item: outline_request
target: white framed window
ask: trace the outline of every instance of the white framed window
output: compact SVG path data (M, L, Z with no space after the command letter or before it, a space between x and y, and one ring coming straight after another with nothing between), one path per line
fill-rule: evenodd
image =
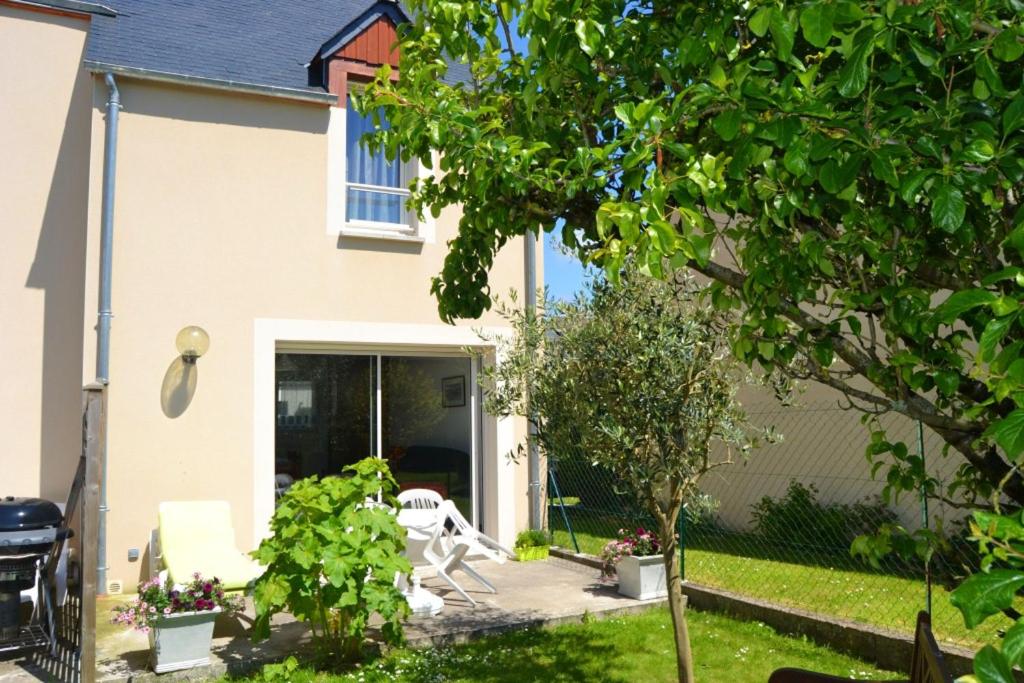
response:
M373 152L360 140L374 128L373 116L358 114L351 105L351 93L362 86L355 84L350 86L345 107L332 107L328 129L328 192L327 233L343 236L433 243L435 233L433 219L419 220L415 213L407 208L410 182L415 176L431 172L417 160L388 162L383 150Z
M346 138L345 221L347 225L370 229L412 232L415 225L405 205L409 195L410 165L399 160L388 161L383 150L371 151L367 145L360 142L364 135L374 130L373 115L359 115L352 106L350 92L346 108ZM387 121L381 120L381 126L389 128Z

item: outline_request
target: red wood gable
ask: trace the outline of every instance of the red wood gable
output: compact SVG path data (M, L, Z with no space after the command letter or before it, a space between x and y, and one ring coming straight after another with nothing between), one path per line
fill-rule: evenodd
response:
M397 79L397 69L399 62L399 52L397 48L397 33L395 25L387 16L381 16L362 32L327 59L327 80L328 90L339 97L339 106L345 107L348 80L367 81L373 78L377 69L386 62L396 69L391 74L392 79Z
M396 45L398 37L395 26L389 18L382 16L336 53L333 57L379 66L386 63L397 68L399 61L399 53Z

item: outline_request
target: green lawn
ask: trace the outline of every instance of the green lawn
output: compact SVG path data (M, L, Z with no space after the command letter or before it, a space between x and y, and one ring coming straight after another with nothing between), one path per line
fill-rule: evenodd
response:
M641 680L652 683L677 681L670 618L667 610L653 610L636 616L559 627L554 629L522 631L484 639L466 645L423 651L400 650L347 674L317 674L308 669L289 672L285 678L294 683L312 682L323 683L395 681L413 683L441 681L482 683L547 681L621 683ZM781 636L762 623L737 621L722 615L693 611L688 612L698 680L737 683L764 683L775 668L793 665L853 679L896 677L894 673L881 671L855 659L818 646L804 640Z
M688 581L782 604L881 627L912 633L918 611L924 608L925 585L922 580L873 571L852 558L836 556L830 565L820 553L812 562L805 558L800 562L781 559L784 555L750 547L742 554L723 538L715 548L711 540L704 538L699 547L687 547L685 555L685 577ZM937 585L933 590L933 628L938 639L967 647L976 647L995 639L997 629L1009 627L1009 621L991 619L972 631L968 631L958 610L949 603L949 593ZM574 515L575 535L582 552L598 554L622 522L609 520L603 522L592 516ZM553 531L554 543L567 548L573 547L569 533L557 528ZM557 511L551 509L551 526L562 526Z

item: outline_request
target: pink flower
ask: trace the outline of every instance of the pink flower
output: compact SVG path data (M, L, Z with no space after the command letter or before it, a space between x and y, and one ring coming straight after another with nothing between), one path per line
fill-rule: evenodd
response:
M171 614L171 608L169 607L165 607L163 611L163 614L167 615Z
M149 608L149 612L153 614L154 614L157 612L157 608L154 606L150 606Z

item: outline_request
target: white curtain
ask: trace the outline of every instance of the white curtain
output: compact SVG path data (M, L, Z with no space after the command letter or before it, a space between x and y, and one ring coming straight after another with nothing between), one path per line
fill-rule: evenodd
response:
M360 140L363 135L373 130L372 116L361 116L354 111L350 102L347 108L347 182L397 188L401 187L400 162L388 163L382 150L372 153ZM359 220L400 224L405 222L403 218L403 197L399 195L350 188L347 192L346 205L346 220ZM388 123L382 122L385 128Z

